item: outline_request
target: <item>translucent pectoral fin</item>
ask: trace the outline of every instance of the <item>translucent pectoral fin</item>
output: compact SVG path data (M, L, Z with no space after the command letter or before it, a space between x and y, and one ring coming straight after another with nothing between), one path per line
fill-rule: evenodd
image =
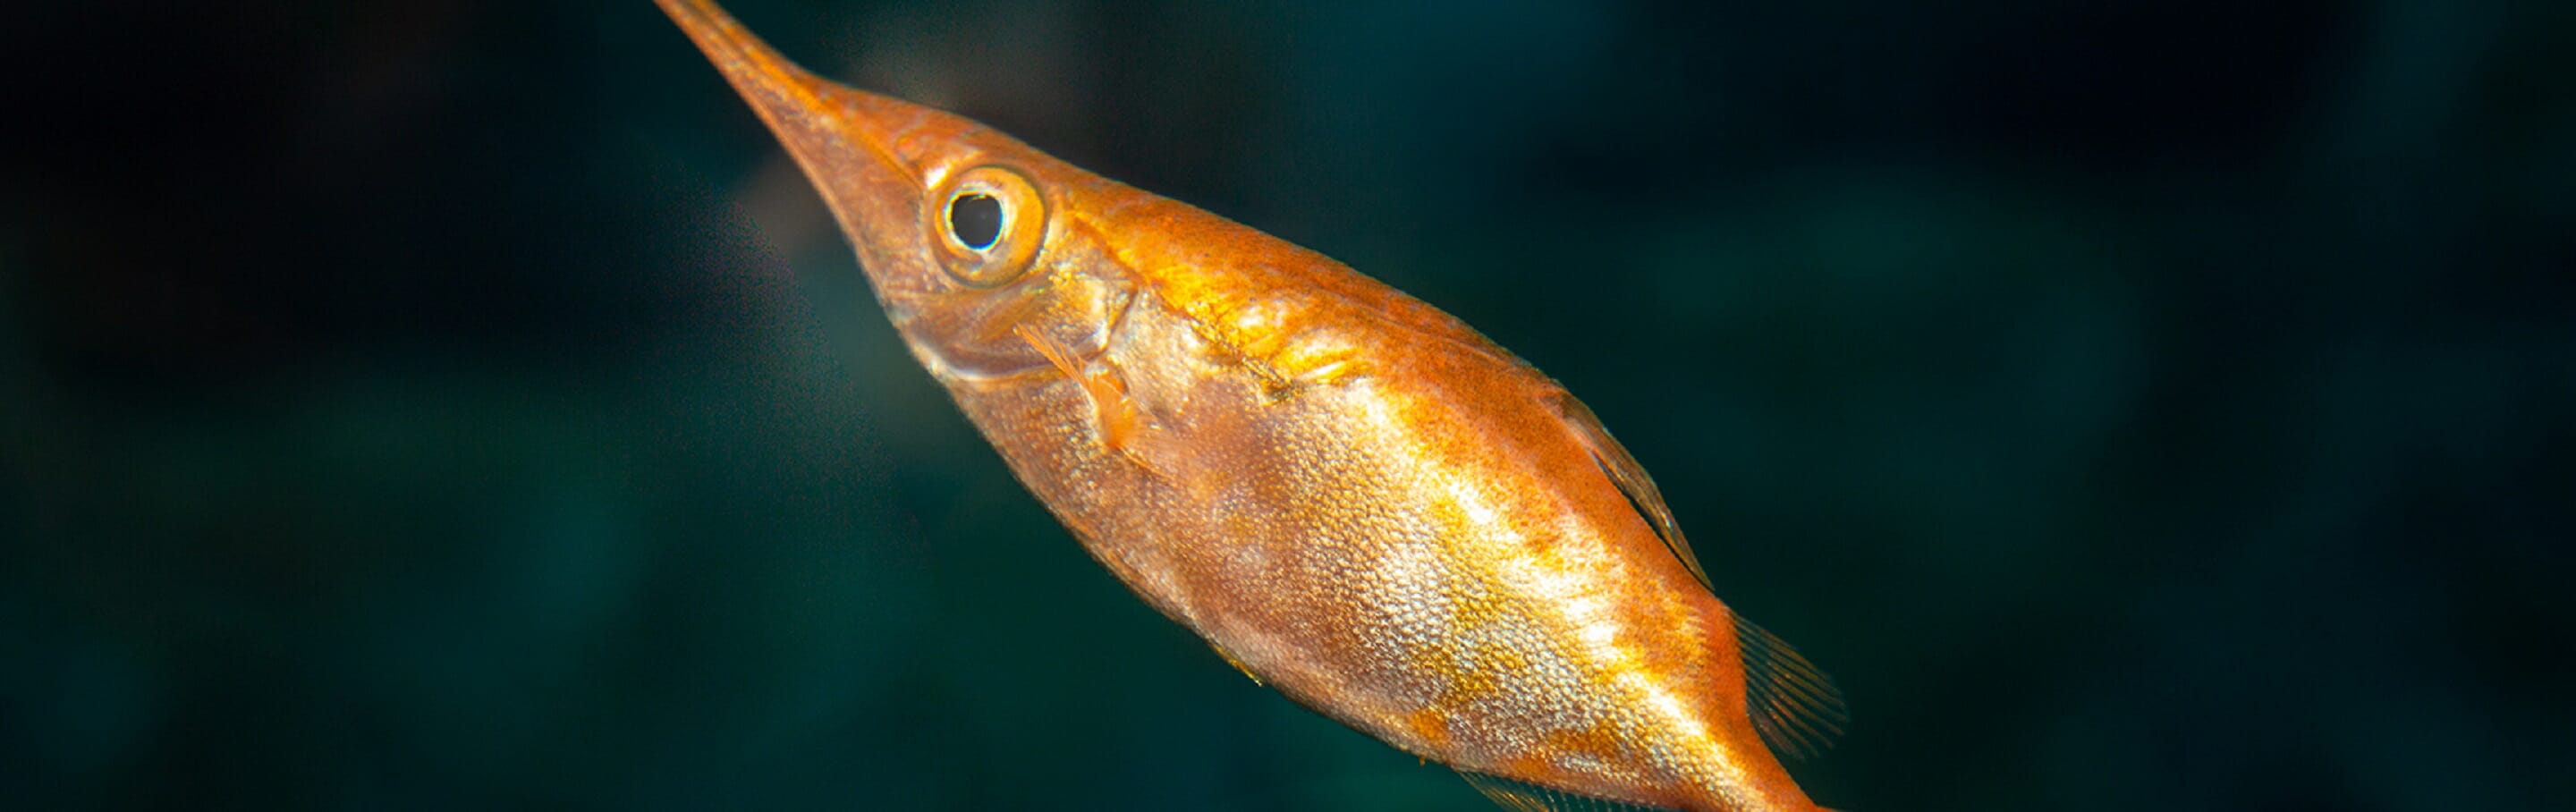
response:
M1024 324L1012 330L1068 379L1080 386L1091 407L1100 442L1159 478L1169 479L1176 462L1145 412L1128 395L1125 384L1105 361L1080 359L1069 348Z

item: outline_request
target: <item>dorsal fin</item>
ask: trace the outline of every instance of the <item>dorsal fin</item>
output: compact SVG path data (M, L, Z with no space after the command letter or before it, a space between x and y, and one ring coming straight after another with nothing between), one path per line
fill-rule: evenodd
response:
M1560 413L1568 426L1591 453L1595 462L1687 569L1704 587L1713 589L1708 577L1678 526L1669 508L1650 477L1624 447L1618 443L1590 410L1570 394L1560 392L1557 397Z
M1480 773L1458 770L1459 775L1480 793L1503 808L1512 812L1668 812L1664 808L1644 806L1580 795Z
M1843 698L1831 679L1783 641L1737 614L1735 624L1747 690L1747 712L1763 739L1776 753L1793 758L1807 758L1828 747L1849 720ZM1591 452L1595 462L1703 587L1715 590L1651 478L1580 400L1559 392L1559 409L1567 424Z
M1747 711L1758 732L1777 754L1804 759L1830 746L1849 720L1843 698L1831 679L1782 640L1737 614L1735 623L1746 687Z

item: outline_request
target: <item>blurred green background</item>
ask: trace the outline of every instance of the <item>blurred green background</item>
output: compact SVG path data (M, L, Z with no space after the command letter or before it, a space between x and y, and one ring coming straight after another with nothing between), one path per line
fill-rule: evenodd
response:
M821 72L977 117L1066 159L1321 250L1456 314L1569 384L1656 473L1725 597L1838 676L1856 717L1840 749L1792 767L1819 800L1849 810L2424 810L2565 808L2576 792L2576 145L2576 5L2547 2L1667 3L738 2L748 25ZM649 2L90 3L15 8L0 43L0 795L15 809L1487 810L1463 783L1259 689L1127 594L1030 500L895 340L819 203L741 102Z

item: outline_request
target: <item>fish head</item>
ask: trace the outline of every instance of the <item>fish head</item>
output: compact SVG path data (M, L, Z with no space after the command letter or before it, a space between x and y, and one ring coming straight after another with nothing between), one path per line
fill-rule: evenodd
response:
M662 5L772 130L824 199L855 250L881 305L925 365L943 378L1007 375L1049 363L1024 334L1047 335L1068 348L1097 349L1128 294L1096 231L1078 227L1071 210L1134 191L1087 173L968 118L833 82L792 63L711 3L698 0L663 0Z

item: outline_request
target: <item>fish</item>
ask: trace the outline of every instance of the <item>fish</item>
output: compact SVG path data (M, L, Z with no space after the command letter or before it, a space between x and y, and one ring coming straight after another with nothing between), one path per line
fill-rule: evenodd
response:
M961 116L847 86L796 66L709 0L656 0L774 134L816 189L855 250L875 298L913 354L1028 489L1098 562L1154 609L1197 634L1229 665L1309 709L1459 774L1496 804L1523 812L1608 808L1764 812L1818 809L1782 764L1828 744L1848 719L1838 687L1805 657L1724 605L1652 479L1588 408L1555 381L1451 315L1320 254L1203 210L1098 176Z

